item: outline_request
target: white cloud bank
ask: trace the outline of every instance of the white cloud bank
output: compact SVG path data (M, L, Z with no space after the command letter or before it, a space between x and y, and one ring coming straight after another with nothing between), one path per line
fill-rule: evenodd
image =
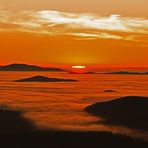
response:
M120 15L100 16L95 14L81 13L70 13L55 11L50 11L46 10L42 11L14 11L0 10L0 31L7 32L15 31L18 32L27 32L44 35L51 35L49 36L56 35L69 35L82 38L85 39L94 39L101 38L105 39L124 40L135 40L134 37L138 35L148 35L148 19L143 18L121 17ZM127 34L126 36L120 34Z

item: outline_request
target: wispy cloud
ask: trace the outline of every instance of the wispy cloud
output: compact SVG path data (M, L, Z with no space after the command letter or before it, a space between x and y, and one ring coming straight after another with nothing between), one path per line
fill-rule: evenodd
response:
M57 35L69 35L82 38L85 39L94 39L101 38L105 39L124 40L135 40L135 36L141 35L148 35L148 19L143 18L121 17L120 15L100 16L95 14L81 13L70 13L55 11L50 11L46 10L42 11L21 11L17 12L12 11L0 10L0 31L7 32L15 31L16 32L27 32L37 34L54 36ZM125 34L123 35L120 34Z

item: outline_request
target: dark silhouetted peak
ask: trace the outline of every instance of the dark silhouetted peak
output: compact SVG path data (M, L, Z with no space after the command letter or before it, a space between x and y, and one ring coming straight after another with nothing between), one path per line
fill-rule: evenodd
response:
M104 92L116 92L113 90L104 90Z
M9 64L11 65L1 66L0 67L0 71L65 71L59 68L45 68L38 66L33 65L21 64Z
M39 76L30 77L32 78L27 78L19 80L14 81L16 82L79 82L77 80L69 79L54 78L50 78L43 76L37 75Z
M121 74L126 75L144 75L148 74L148 72L137 72L123 71L116 71L118 72L113 72L103 73L106 74L120 74L123 75Z
M17 111L10 110L4 109L0 109L0 135L2 134L6 135L4 134L20 134L33 131L37 129L35 127L32 123L32 122L24 117L23 116L21 112Z
M85 108L86 109L84 110L93 115L102 117L105 119L106 123L117 124L118 124L130 127L138 128L143 129L148 129L148 97L132 96L128 96L126 97L119 98L111 101L106 102L102 102L96 103Z

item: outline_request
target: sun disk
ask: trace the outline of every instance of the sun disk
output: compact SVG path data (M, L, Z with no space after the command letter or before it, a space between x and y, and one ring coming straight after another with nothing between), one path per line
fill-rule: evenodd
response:
M72 66L72 68L74 68L83 69L87 67L85 66Z
M70 73L79 74L83 74L87 72L87 70L86 66L80 65L75 65L77 66L72 66L70 72Z

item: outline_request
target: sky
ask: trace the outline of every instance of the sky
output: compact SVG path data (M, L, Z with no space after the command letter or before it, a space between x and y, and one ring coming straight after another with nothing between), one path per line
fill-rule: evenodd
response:
M148 67L148 12L147 8L148 4L148 0L117 0L119 1L111 0L57 0L13 0L0 0L0 65L12 63L20 63L35 64L44 66L53 65L90 65L104 66L119 67L121 66Z

